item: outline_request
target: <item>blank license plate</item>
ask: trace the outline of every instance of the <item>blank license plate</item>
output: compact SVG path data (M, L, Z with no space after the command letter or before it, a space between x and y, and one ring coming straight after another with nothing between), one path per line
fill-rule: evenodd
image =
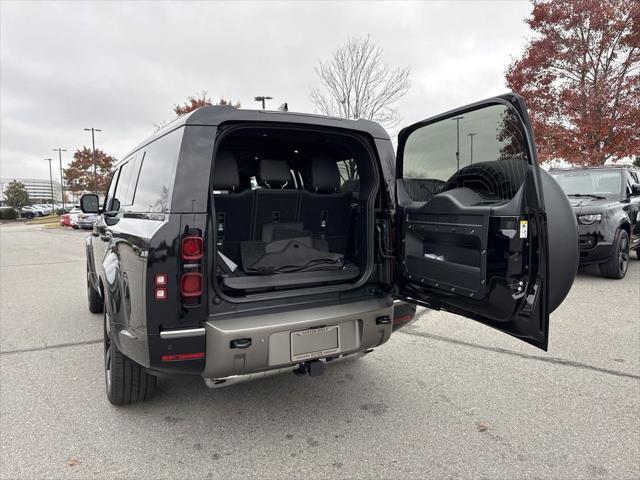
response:
M291 355L291 361L297 361L326 356L334 354L340 351L339 332L339 325L329 326L293 332L290 333Z

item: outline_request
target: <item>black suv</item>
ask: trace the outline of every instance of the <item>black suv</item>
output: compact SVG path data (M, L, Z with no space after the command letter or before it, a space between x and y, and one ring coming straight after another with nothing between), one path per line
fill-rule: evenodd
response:
M203 107L173 122L137 147L118 164L101 207L96 194L81 197L83 211L100 214L86 243L89 309L104 314L105 374L108 400L118 405L146 399L156 390L156 376L174 374L200 375L211 388L283 370L319 376L330 363L363 355L386 342L394 331L412 320L416 305L445 310L478 321L545 350L548 344L549 314L565 299L576 274L578 255L575 217L561 187L539 167L526 109L520 97L508 94L451 111L407 127L400 133L397 159L387 131L374 122L281 112L240 110L230 107ZM473 144L461 141L474 134Z
M579 237L580 265L598 263L601 274L607 278L622 279L627 271L630 251L634 250L640 259L640 220L638 216L640 209L640 171L632 167L605 167L563 169L550 172L568 196L577 218Z

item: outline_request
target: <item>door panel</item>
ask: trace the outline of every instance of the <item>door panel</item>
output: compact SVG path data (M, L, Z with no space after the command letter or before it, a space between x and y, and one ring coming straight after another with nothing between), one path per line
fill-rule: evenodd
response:
M433 308L440 308L484 323L546 350L548 341L548 317L551 306L548 295L548 229L543 197L543 182L537 161L534 142L525 107L519 96L507 95L480 102L415 124L400 131L397 161L397 230L400 243L398 281L400 296ZM568 215L565 226L555 226L570 239L564 251L569 259L577 258L577 239L571 247L571 240L575 235L575 222L569 210L560 205L563 218ZM560 278L569 285L558 285L563 299L575 276L576 260Z
M487 263L486 253L490 210L487 206L466 207L477 203L478 195L468 188L462 188L441 193L428 202L406 209L406 229L404 249L405 253L406 269L410 279L442 290L476 298L484 298Z

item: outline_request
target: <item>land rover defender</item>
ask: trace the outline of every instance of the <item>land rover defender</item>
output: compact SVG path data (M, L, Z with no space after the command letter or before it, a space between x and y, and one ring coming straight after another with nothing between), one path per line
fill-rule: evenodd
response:
M218 106L203 107L175 120L127 154L117 165L103 202L95 194L81 197L82 211L100 215L86 241L88 302L91 312L104 312L104 353L106 388L109 401L119 406L148 398L155 390L158 376L176 374L200 375L211 388L290 369L299 374L320 375L333 362L366 354L388 341L393 332L412 320L416 305L449 311L493 327L546 351L548 343L549 315L563 300L571 287L578 265L578 243L575 216L561 187L538 166L534 138L522 98L509 94L469 105L408 126L399 133L397 154L387 132L376 122L277 111L254 111Z

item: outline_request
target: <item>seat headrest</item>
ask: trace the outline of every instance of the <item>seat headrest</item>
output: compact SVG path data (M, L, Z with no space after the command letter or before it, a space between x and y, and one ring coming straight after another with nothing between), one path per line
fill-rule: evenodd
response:
M290 167L286 161L282 160L262 159L259 164L259 179L261 184L272 189L280 189L289 184L291 179Z
M320 156L316 156L311 158L310 173L307 186L311 191L319 193L332 193L338 191L340 187L340 177L338 167L336 161L328 157Z
M221 152L216 155L214 162L213 189L216 190L238 191L239 187L239 174L235 156L230 152Z

